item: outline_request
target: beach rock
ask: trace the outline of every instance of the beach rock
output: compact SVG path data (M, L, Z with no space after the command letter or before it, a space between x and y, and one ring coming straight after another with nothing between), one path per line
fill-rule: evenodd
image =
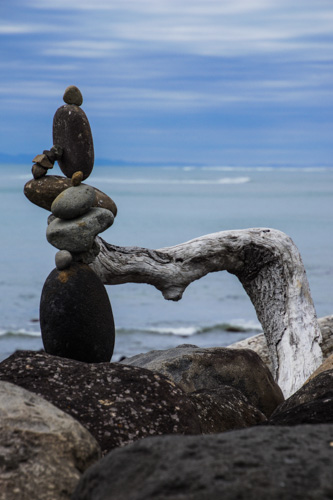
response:
M115 330L112 310L108 295L104 286L98 276L86 264L72 263L70 267L61 271L54 269L47 278L43 287L40 305L40 322L43 344L46 352L53 355L94 363L110 361L113 353L115 334Z
M79 186L81 183L83 179L83 173L80 171L78 171L74 173L71 178L71 182L72 186Z
M318 321L322 335L322 342L321 346L323 354L323 360L330 356L333 352L333 315L329 315L331 316L326 316L318 319Z
M36 156L32 161L43 167L47 169L49 169L53 168L53 164L49 159L47 155L43 153Z
M99 443L104 453L147 436L177 433L182 434L196 434L202 432L195 409L186 394L166 378L144 369L112 363L89 364L49 355L41 352L25 351L18 351L0 364L0 379L14 383L42 396L47 400L75 418L90 431Z
M63 191L56 197L51 206L51 211L57 218L64 219L72 219L80 216L88 212L95 202L95 196L96 196L94 188L88 185L80 185L71 187Z
M82 171L85 179L89 176L93 168L94 162L94 153L93 140L89 122L87 117L82 109L76 105L66 104L56 111L53 121L53 142L58 145L63 149L63 153L60 159L58 159L58 163L63 173L70 178L77 171Z
M73 495L73 500L232 500L238 499L255 500L287 500L328 499L333 497L332 468L333 460L332 456L333 425L318 425L320 426L278 427L255 427L221 434L198 436L164 436L145 439L120 449L114 450L84 473Z
M80 90L76 86L72 85L67 87L64 93L63 98L64 102L68 104L72 104L74 105L81 106L83 102L83 98Z
M57 269L59 270L63 270L69 267L71 264L73 260L72 254L66 250L61 250L56 253L55 258L55 264Z
M333 423L333 370L329 370L321 373L304 385L294 394L278 407L268 421L268 425L287 425L289 426L303 424L310 424Z
M47 171L47 169L37 164L33 165L31 170L33 175L34 179L39 179L46 175Z
M200 422L202 433L206 434L213 433L218 433L231 430L249 427L266 421L267 419L264 414L251 404L249 400L238 390L230 386L220 386L219 389L203 389L187 394L196 408Z
M0 500L28 500L32 499L45 500L60 500L70 499L73 492L82 473L91 465L101 457L101 450L95 439L79 422L44 399L16 385L1 381L0 386Z
M60 250L67 250L71 252L82 252L89 251L92 247L95 237L100 233L104 231L113 224L114 218L113 214L108 210L94 207L86 213L71 220L64 220L57 218L48 225L46 232L46 237L49 243Z
M49 160L52 164L54 164L57 158L57 154L56 156L55 151L48 150L44 150L43 152L44 156L45 154Z
M71 179L59 176L53 176L49 175L38 180L34 179L27 182L24 187L24 194L30 201L36 205L49 211L51 211L51 206L56 197L67 188L72 187ZM113 200L107 195L96 188L94 188L96 195L94 206L97 207L106 209L112 212L115 217L117 214L117 207Z
M325 360L318 368L309 378L306 382L307 383L321 373L326 371L333 370L333 354L326 358Z
M89 264L93 262L100 251L100 247L96 240L95 240L92 247L89 251L85 252L73 253L71 254L74 262L79 262L87 264Z
M186 392L191 392L201 389L218 389L223 385L229 385L241 391L255 407L268 417L284 399L281 389L274 381L270 372L257 354L250 350L234 350L226 348L201 348L190 346L185 344L173 349L161 351L152 351L145 354L141 354L125 359L122 363L133 366L140 366L165 375L176 383Z
M61 158L63 154L63 149L60 145L56 144L54 144L51 148L50 152L51 150L52 155L55 155L55 159L57 160L61 159Z
M261 358L268 367L272 373L273 371L273 367L270 358L266 339L264 334L259 334L243 340L236 343L231 344L228 348L237 349L250 349L256 352ZM322 334L322 342L321 346L323 354L323 358L325 359L333 353L333 315L329 315L318 319L319 326Z

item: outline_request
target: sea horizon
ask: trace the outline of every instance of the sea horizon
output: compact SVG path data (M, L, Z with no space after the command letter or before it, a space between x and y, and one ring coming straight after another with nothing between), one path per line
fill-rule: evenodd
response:
M140 246L148 248L161 248L178 244L203 235L219 231L255 227L269 227L280 230L292 237L301 252L318 316L333 314L333 292L330 284L333 273L331 258L333 244L331 207L333 167L229 166L141 166L96 166L86 182L107 193L118 205L118 213L114 225L101 235L102 239L121 246ZM237 279L224 272L210 274L189 286L180 302L172 303L165 301L156 289L148 285L133 284L106 286L114 313L117 334L114 360L141 352L188 343L204 347L227 345L262 331L253 307ZM55 249L47 243L45 234L48 212L30 203L23 195L24 184L32 177L29 165L0 164L3 235L1 272L0 357L4 359L17 348L42 349L39 325L39 300L43 283L54 266ZM49 175L64 175L56 165Z

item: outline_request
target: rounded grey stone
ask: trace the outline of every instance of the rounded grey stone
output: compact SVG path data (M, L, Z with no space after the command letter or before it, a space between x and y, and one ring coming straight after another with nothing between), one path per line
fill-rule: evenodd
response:
M83 102L83 97L81 92L78 87L77 87L73 85L67 87L64 93L63 98L64 102L67 104L73 104L79 106L81 106Z
M16 385L0 380L0 460L1 464L0 485L0 500L31 499L45 499L60 500L69 499L78 482L82 472L100 458L101 454L100 447L84 426L71 416L47 401L42 397Z
M87 213L94 204L96 196L94 188L88 185L81 184L81 185L70 187L59 194L52 203L51 208L52 214L61 219L73 219L86 213Z
M86 214L71 220L64 220L57 218L48 225L46 232L46 236L49 243L60 250L67 250L70 252L85 252L91 249L93 245L95 237L100 233L104 231L113 224L114 218L113 214L109 210L95 207L89 210Z
M70 252L66 250L61 250L56 253L55 258L55 264L58 270L63 270L67 268L71 265L73 258Z

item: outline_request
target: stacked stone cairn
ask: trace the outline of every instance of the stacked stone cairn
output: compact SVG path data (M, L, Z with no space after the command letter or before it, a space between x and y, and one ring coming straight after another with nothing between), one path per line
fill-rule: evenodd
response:
M108 196L91 186L82 183L90 174L93 168L94 160L93 140L88 120L84 112L80 107L83 101L81 92L77 87L71 86L66 89L63 98L66 104L62 106L56 111L53 122L53 140L55 145L34 158L32 170L34 179L26 184L24 191L30 201L53 212L48 219L46 235L48 242L59 250L55 257L56 267L46 279L42 292L40 304L40 321L43 344L46 352L53 355L88 362L107 362L111 360L114 347L115 332L112 308L104 285L88 264L94 260L100 250L94 238L112 225L117 211L115 204ZM56 160L66 177L45 176L53 166Z

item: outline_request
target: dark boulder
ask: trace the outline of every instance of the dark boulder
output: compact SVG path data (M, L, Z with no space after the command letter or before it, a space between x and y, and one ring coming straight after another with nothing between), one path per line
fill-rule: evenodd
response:
M140 366L165 375L176 383L186 392L191 392L202 389L218 389L223 385L229 385L241 391L248 399L252 405L256 407L268 417L284 399L282 392L274 380L270 372L261 359L254 351L243 349L232 349L220 347L216 348L199 348L195 346L185 344L175 348L163 351L154 351L144 354L140 354L126 359L122 363L134 366Z
M264 414L250 403L243 393L231 386L222 386L218 389L202 389L187 394L196 407L202 430L204 434L225 432L223 431L245 428L264 422L267 420Z
M115 336L115 330L112 310L108 295L105 288L100 279L88 265L80 263L72 263L69 267L63 270L54 269L47 278L43 287L40 304L40 324L45 351L50 354L86 362L103 362L110 361L113 353Z
M304 385L294 394L277 408L267 423L270 425L289 425L331 423L333 423L333 370L329 370L321 373Z
M27 182L24 187L24 193L30 202L46 210L51 211L51 207L53 202L61 192L72 186L71 179L65 177L53 175L48 175L37 179L33 179ZM115 217L117 214L117 207L114 201L107 195L94 187L96 198L93 206L106 209L112 212Z
M74 104L66 104L57 109L53 121L53 143L59 145L63 150L63 155L57 160L62 171L67 177L71 178L74 173L78 171L83 171L83 179L86 179L90 174L93 168L94 162L94 151L93 140L90 125L87 117L83 110Z
M194 436L168 436L148 438L128 446L113 451L84 473L73 496L73 500L231 500L239 499L248 500L284 500L331 499L333 495L332 470L333 462L333 426L328 424L319 426L277 427L256 427L214 435Z
M201 432L200 424L194 406L186 394L172 382L161 376L140 368L107 363L90 364L53 356L40 352L18 351L0 364L0 380L11 382L36 393L75 418L90 431L100 445L104 453L147 436L177 433L182 434L196 434Z

